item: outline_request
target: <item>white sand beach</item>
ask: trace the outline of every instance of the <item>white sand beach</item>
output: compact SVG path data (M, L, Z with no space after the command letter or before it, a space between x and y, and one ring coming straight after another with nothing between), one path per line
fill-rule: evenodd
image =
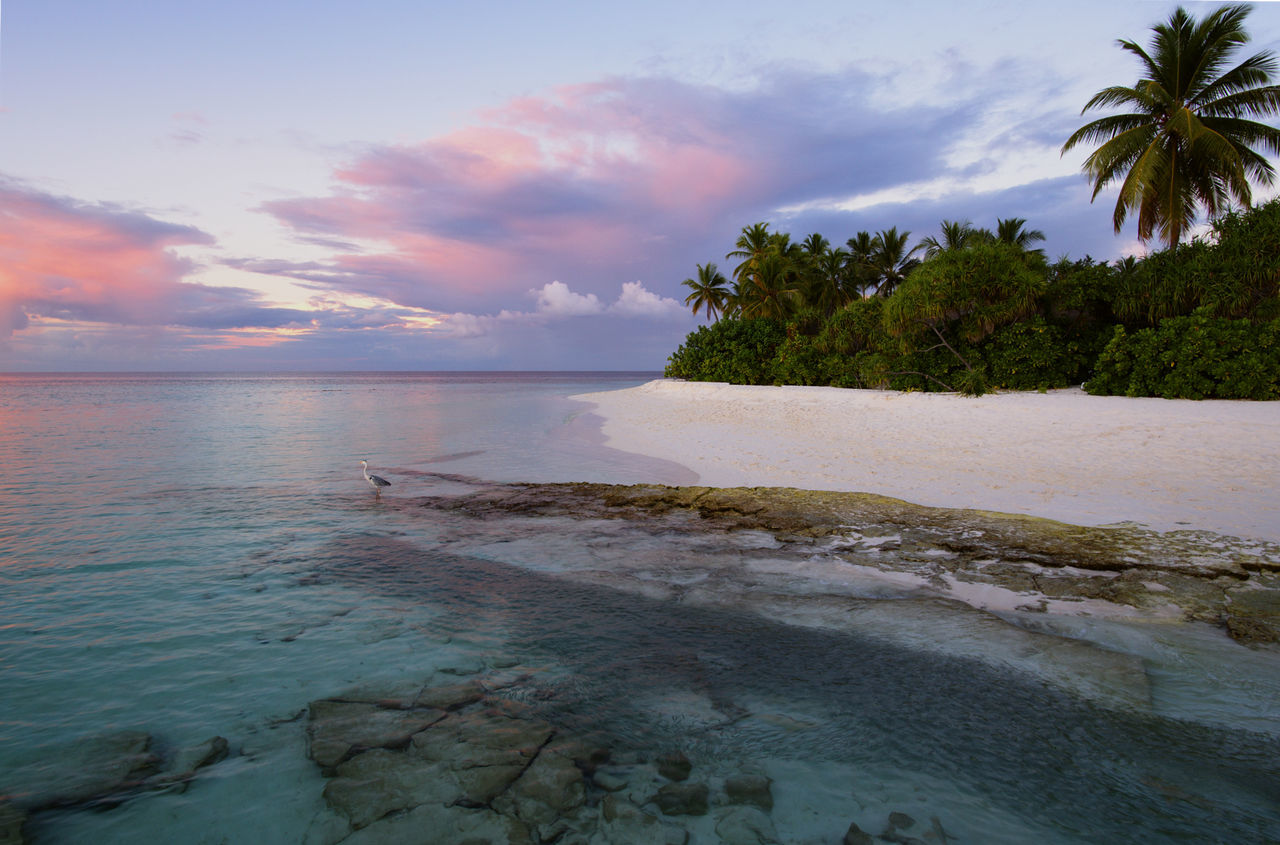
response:
M1096 397L1075 389L1038 393L1001 393L981 397L813 387L744 386L659 380L634 388L574 397L594 403L609 447L673 461L697 473L701 484L712 486L777 486L877 493L924 505L1029 514L1084 525L1136 522L1157 530L1195 529L1280 542L1280 403Z

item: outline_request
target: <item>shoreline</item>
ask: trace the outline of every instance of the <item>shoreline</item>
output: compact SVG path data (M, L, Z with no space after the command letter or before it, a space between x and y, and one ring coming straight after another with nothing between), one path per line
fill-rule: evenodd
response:
M1201 401L1091 396L1076 388L1039 393L1000 393L974 398L953 395L815 387L748 386L663 379L629 389L577 395L571 398L592 403L608 447L680 464L699 475L698 484L717 487L775 487L873 493L931 507L960 508L1028 515L1088 526L1134 523L1157 531L1192 530L1277 542L1280 536L1280 404L1224 400Z

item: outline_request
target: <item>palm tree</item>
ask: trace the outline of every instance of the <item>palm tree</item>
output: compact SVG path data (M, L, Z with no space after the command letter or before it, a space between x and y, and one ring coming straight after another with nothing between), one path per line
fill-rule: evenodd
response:
M683 303L691 306L695 317L700 310L705 310L707 317L718 322L719 314L724 312L730 298L730 293L727 280L717 269L715 264L710 262L705 265L697 264L697 277L683 280L682 284L690 288L690 292Z
M787 256L785 249L772 248L765 251L756 262L754 270L739 282L738 313L744 318L764 317L783 318L790 313L800 294L798 265Z
M814 256L820 256L829 249L830 243L824 236L819 233L812 233L800 244L801 248L808 254Z
M943 252L954 250L963 249L972 244L981 234L981 230L975 229L968 220L962 222L947 220L943 220L940 225L941 233L941 238L929 236L923 239L917 248L925 248L925 258L932 258Z
M733 276L736 282L741 285L743 278L751 273L753 268L763 254L767 250L774 235L769 232L769 223L761 222L744 228L735 245L737 249L728 253L725 258L738 258L742 259L733 272Z
M1253 55L1224 73L1232 53L1250 39L1242 26L1251 9L1244 5L1223 6L1198 22L1180 7L1163 24L1154 25L1150 53L1133 42L1121 39L1119 45L1139 58L1144 74L1132 87L1116 86L1103 89L1087 102L1081 114L1095 107L1127 106L1133 111L1093 120L1069 136L1062 149L1063 153L1084 142L1101 142L1082 166L1094 183L1093 199L1111 182L1122 182L1112 220L1118 234L1129 212L1137 212L1139 238L1149 241L1156 233L1173 248L1192 224L1201 205L1212 218L1227 209L1232 198L1246 207L1251 201L1249 178L1270 186L1275 170L1255 146L1280 155L1280 130L1248 118L1264 118L1280 110L1280 86L1269 84L1278 64L1270 50Z
M849 253L846 263L846 284L848 288L848 298L853 300L855 292L857 298L865 298L866 288L872 285L877 274L871 262L872 255L875 250L875 240L868 231L861 231L846 241Z
M876 273L877 284L876 293L883 296L889 296L893 291L920 262L912 256L921 248L917 245L908 250L906 245L910 235L910 231L899 234L895 226L877 233L873 240L870 262Z
M845 279L848 272L848 262L849 254L842 248L833 249L827 248L817 255L810 255L805 274L804 293L805 304L824 314L830 314L846 304L850 298Z
M1015 246L1024 251L1031 251L1031 244L1044 241L1046 238L1044 233L1040 230L1029 230L1025 229L1026 219L1022 218L997 219L997 228L994 236L997 241Z

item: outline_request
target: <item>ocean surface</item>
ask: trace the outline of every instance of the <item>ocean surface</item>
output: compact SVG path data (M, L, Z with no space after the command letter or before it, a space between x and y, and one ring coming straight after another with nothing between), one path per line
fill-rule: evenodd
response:
M147 788L39 811L27 821L26 835L36 843L323 842L324 776L306 754L307 703L354 688L464 678L518 664L538 677L537 706L636 755L682 750L700 773L762 772L773 780L773 822L781 843L837 843L852 822L879 834L891 812L923 820L910 836L925 843L1280 842L1280 674L1274 652L1249 650L1207 627L1072 620L1031 625L870 585L836 628L806 610L817 572L840 561L818 550L802 561L781 560L770 537L674 531L614 520L483 518L420 505L427 498L465 494L483 483L571 481L693 483L697 476L676 464L608 449L579 394L638 385L658 374L346 374L0 375L0 794L19 806L38 806L81 776L85 747L127 731L145 732L159 754L224 737L229 757L200 770L185 790ZM610 569L644 560L657 588L696 580L701 561L772 572L774 589L794 583L791 610L761 614L745 588L712 605L682 603L679 590L625 591L610 581ZM360 459L393 484L378 497L361 476ZM692 843L717 842L713 824L691 822Z

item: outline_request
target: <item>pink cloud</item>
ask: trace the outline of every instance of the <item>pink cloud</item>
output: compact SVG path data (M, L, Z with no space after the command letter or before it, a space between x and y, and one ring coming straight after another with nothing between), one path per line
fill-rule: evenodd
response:
M149 215L104 204L89 204L41 193L11 182L0 181L0 338L27 327L31 318L141 326L172 325L218 327L282 325L299 317L283 309L264 309L256 304L256 294L236 288L219 288L182 282L195 266L171 250L178 246L213 243L213 238L198 229L157 220Z
M557 273L555 267L599 279L598 267L642 266L673 232L703 231L761 178L745 146L705 121L698 109L677 101L648 103L669 90L635 91L620 83L565 87L548 96L518 100L485 115L489 125L469 127L416 144L374 147L334 172L339 185L330 196L271 202L264 207L305 237L322 236L366 241L364 252L338 252L324 268L298 268L293 275L319 285L384 296L402 304L453 310L485 304L485 297L514 298Z

